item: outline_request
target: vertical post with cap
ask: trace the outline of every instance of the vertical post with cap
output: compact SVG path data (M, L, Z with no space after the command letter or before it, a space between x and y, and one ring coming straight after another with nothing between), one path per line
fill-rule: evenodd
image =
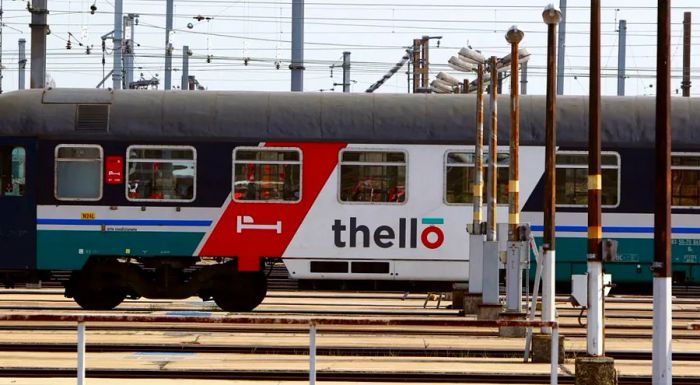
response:
M497 86L495 82L497 78L497 57L491 56L489 65L491 72L491 115L487 191L487 220L486 239L483 250L482 281L482 300L481 309L485 309L484 317L488 318L492 317L490 308L494 309L500 304L499 295L499 257L496 226L497 188L497 158L498 154L497 143L498 122L497 117Z
M555 185L556 118L556 93L557 89L556 66L556 34L557 26L561 19L561 12L550 3L543 12L543 20L548 27L547 44L547 68L545 138L545 175L544 222L544 233L543 248L544 252L543 265L543 292L542 321L554 321L555 317L555 204L556 200ZM543 328L545 333L551 333L550 328Z
M603 356L603 288L602 253L602 216L601 212L602 196L601 151L601 83L600 44L601 29L600 0L591 0L590 69L589 125L588 182L588 233L587 278L588 284L587 353L592 356Z
M656 126L655 173L656 181L654 227L654 261L652 265L653 275L653 309L652 372L652 385L672 385L672 380L671 287L672 279L671 250L671 137L671 64L670 60L671 20L671 9L670 0L658 0L657 65Z
M509 182L508 181L509 215L507 266L506 271L507 311L517 313L522 312L522 276L520 267L521 261L519 229L520 220L519 215L520 211L519 190L519 154L520 120L519 85L519 45L525 34L515 26L512 26L506 34L506 40L511 46L511 61L510 120L511 124L510 131Z
M490 92L491 117L489 155L487 187L487 241L496 241L496 221L497 193L497 168L496 170L498 152L497 145L497 133L498 129L497 110L497 86L496 82L497 76L497 57L491 56L489 65L491 74Z
M476 111L474 167L474 176L472 188L473 202L473 214L472 229L469 238L469 278L468 282L469 288L469 293L475 297L482 295L483 291L484 233L482 230L483 195L484 189L483 144L484 128L484 87L485 65L483 59L477 64ZM476 307L471 307L471 310L476 311Z

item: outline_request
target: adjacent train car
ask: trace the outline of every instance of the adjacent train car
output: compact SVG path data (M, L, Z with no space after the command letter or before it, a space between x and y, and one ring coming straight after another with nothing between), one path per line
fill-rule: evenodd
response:
M7 287L23 280L62 280L69 296L85 309L111 309L128 297L183 298L195 295L215 301L225 311L246 311L254 308L266 297L266 264L281 258L293 278L305 280L382 281L435 284L466 281L469 267L467 223L471 223L475 104L473 96L230 92L180 92L50 89L13 92L0 96L0 273ZM652 98L603 98L603 237L619 240L618 259L605 263L615 282L642 283L651 281L653 222L653 175L654 103ZM587 98L569 95L558 99L557 205L557 280L566 282L572 274L586 271ZM700 283L700 101L680 97L673 100L673 272L677 281ZM544 97L524 96L521 102L521 221L530 223L536 235L541 236L544 180ZM507 221L508 101L501 101L499 128L499 222Z

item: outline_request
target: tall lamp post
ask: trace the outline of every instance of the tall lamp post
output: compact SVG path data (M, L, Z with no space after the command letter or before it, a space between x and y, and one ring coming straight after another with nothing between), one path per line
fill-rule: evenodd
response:
M486 59L480 52L466 47L460 50L457 56L452 56L448 61L448 65L457 71L477 73L476 90L476 110L474 168L474 178L472 186L473 206L473 222L469 229L469 262L468 293L464 302L464 308L465 314L473 314L478 312L478 306L481 302L482 290L483 249L484 235L481 228L482 219L483 170L483 141L484 119L484 106L483 95L484 91Z
M542 13L543 21L548 25L546 103L546 112L545 171L546 175L545 182L544 217L544 235L543 248L544 252L543 275L543 290L542 321L555 321L555 205L556 201L555 188L556 109L556 34L557 26L561 19L561 13L553 4L549 4ZM543 333L551 334L551 328L543 328Z
M519 147L520 115L519 92L519 44L524 36L524 32L520 30L516 26L512 26L505 35L506 41L511 45L510 64L511 79L510 100L510 119L511 123L510 134L509 181L508 185L509 207L509 220L507 257L506 266L506 310L509 315L518 318L524 317L522 310L522 274L521 263L523 251L528 251L526 243L521 242L519 229L520 221L519 215L520 211L519 192ZM524 336L525 328L517 328L517 336Z

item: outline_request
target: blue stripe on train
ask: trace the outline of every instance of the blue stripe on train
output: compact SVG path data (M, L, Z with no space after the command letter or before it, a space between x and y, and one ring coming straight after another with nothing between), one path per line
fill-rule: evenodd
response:
M654 233L654 227L643 227L621 226L603 226L603 233ZM700 228L690 227L672 227L672 233L681 234L700 234ZM585 226L556 226L555 230L563 232L587 232L588 228ZM532 231L544 231L544 225L532 225L531 227Z
M64 219L40 218L36 220L38 225L81 225L90 226L99 225L122 226L182 226L205 227L209 227L213 222L209 220L140 220L118 219L96 219L92 220L84 219Z

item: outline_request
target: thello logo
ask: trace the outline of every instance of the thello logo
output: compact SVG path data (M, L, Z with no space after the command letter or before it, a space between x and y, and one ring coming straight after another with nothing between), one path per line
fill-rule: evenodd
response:
M366 225L358 225L356 217L350 217L348 226L341 220L336 219L332 227L335 246L339 248L350 247L358 247L369 248L371 240L379 248L387 248L394 247L397 243L399 248L416 248L419 237L424 247L431 249L435 249L441 246L444 241L444 234L441 228L436 225L444 225L444 218L421 218L422 231L418 234L418 218L399 218L397 226L381 225L372 230ZM357 246L359 237L361 245Z

